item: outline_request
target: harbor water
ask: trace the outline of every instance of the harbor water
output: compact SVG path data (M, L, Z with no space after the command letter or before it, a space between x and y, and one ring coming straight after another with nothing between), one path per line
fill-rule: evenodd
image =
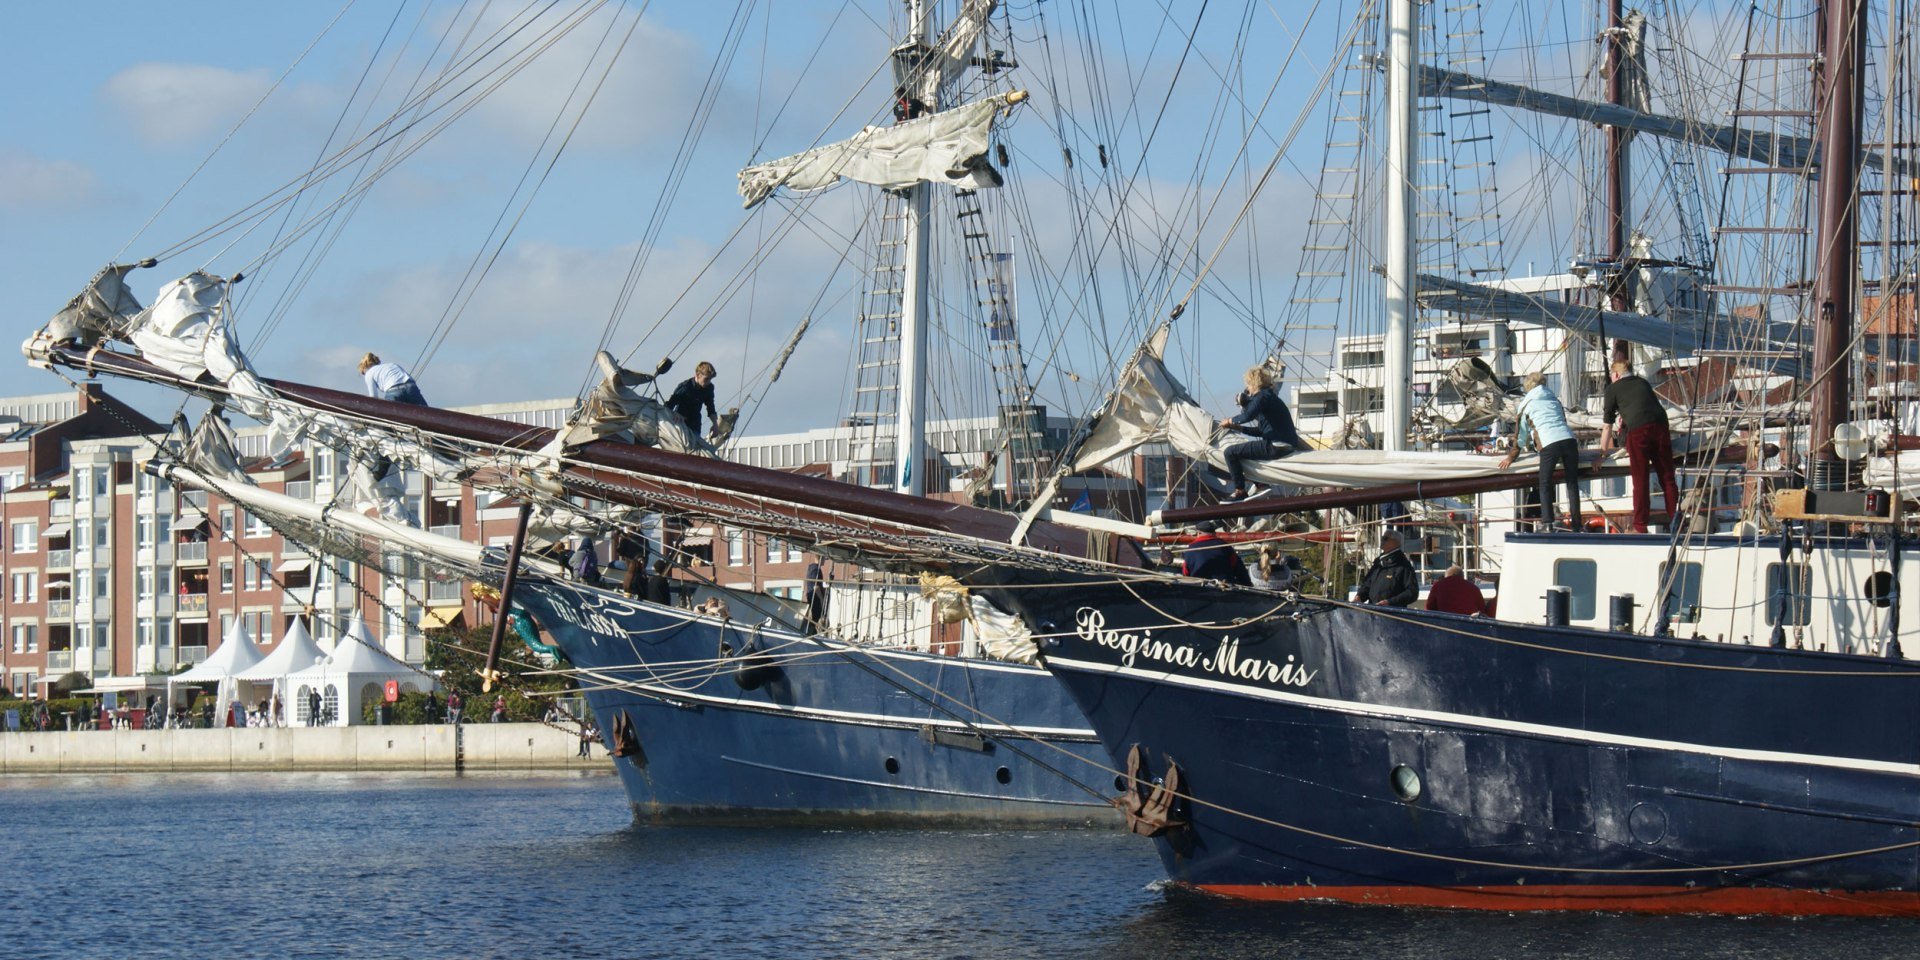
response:
M1920 921L1475 914L1339 906L1238 904L1167 890L1149 842L1112 830L1003 831L632 826L618 781L603 774L525 777L289 773L0 777L0 818L12 843L0 866L1 955L12 957L659 957L1140 958L1673 956L1738 958L1909 955Z

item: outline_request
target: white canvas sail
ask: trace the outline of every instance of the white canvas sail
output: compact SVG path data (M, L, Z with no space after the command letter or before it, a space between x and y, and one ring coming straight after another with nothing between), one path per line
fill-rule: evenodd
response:
M739 191L746 208L754 207L781 186L798 191L818 190L845 179L894 190L925 181L969 188L999 186L999 176L986 161L993 121L1000 112L1025 98L1022 92L992 97L895 125L867 127L847 140L743 169L739 175Z

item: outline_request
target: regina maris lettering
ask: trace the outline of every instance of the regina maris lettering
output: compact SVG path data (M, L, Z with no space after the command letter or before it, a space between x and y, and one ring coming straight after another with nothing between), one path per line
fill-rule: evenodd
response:
M1234 679L1294 687L1306 687L1317 675L1317 670L1310 669L1289 653L1283 662L1242 655L1240 638L1223 636L1212 654L1203 656L1193 645L1156 638L1150 628L1136 633L1107 628L1103 611L1082 606L1076 613L1076 633L1081 639L1118 652L1122 667L1133 668L1142 660L1174 667L1198 669Z

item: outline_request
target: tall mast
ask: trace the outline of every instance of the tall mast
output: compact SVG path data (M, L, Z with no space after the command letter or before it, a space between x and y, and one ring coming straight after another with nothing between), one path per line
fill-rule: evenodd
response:
M1386 340L1384 346L1384 450L1406 450L1410 425L1411 365L1415 303L1415 252L1412 225L1415 203L1415 71L1418 30L1415 0L1391 0L1388 25L1386 197Z
M1820 218L1815 258L1813 372L1810 399L1809 485L1817 489L1843 488L1846 474L1832 444L1834 428L1848 418L1850 388L1847 349L1854 325L1858 262L1855 196L1859 162L1858 128L1864 79L1859 56L1865 41L1864 0L1825 0L1821 5L1822 55L1817 93L1817 136L1820 142L1819 192Z
M929 216L930 185L918 182L904 191L906 215L904 268L898 369L894 488L903 494L922 495L927 488L926 467L921 461L924 447L927 400L926 362L930 339L930 293L928 280L931 227ZM894 51L896 74L911 95L927 65L926 8L924 0L907 0L908 32L903 44ZM930 112L942 109L937 88L933 100L925 105Z
M1609 308L1617 312L1629 309L1626 295L1624 265L1627 256L1629 187L1628 131L1620 126L1608 125L1606 131L1607 207L1605 224L1607 253L1616 270ZM1622 0L1606 0L1609 8L1606 51L1607 102L1616 105L1625 103L1625 31Z

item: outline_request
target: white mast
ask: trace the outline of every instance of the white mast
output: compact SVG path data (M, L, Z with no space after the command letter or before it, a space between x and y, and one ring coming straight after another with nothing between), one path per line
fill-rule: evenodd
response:
M930 339L930 294L928 280L931 224L929 218L930 186L922 181L904 190L906 214L904 271L900 325L894 477L897 492L919 496L927 490L926 467L921 461L925 442L927 391L926 361ZM924 0L908 0L908 35L894 56L910 58L912 72L897 70L895 76L904 76L910 97L918 85L918 74L926 69L926 10ZM940 111L937 86L932 99L924 105L930 111Z
M1416 0L1391 0L1388 25L1387 130L1386 176L1388 184L1386 210L1386 338L1384 346L1384 450L1406 450L1410 423L1409 403L1415 291L1415 240L1412 229L1415 200L1415 64L1417 57L1417 29Z

